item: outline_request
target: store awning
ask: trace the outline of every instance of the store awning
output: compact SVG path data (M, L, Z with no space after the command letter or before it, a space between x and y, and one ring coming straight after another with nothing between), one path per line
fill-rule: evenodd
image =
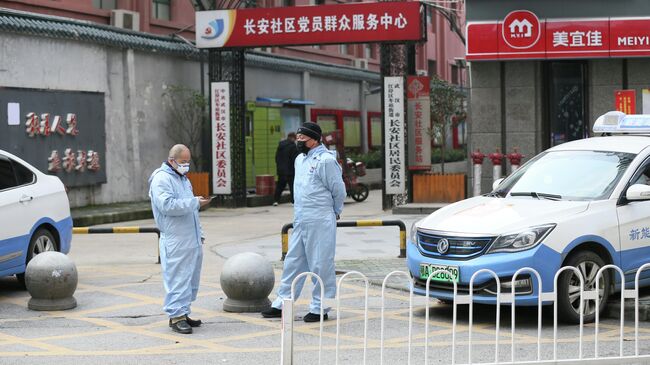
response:
M257 102L266 103L280 104L299 105L315 105L315 102L311 100L293 99L288 98L288 99L277 98L263 97L257 97L256 100Z

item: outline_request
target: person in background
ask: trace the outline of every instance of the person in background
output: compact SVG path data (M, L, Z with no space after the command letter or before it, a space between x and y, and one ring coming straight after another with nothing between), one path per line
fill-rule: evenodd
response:
M276 186L273 205L276 206L280 203L280 198L288 182L291 196L291 202L294 203L294 177L295 173L294 164L295 159L298 154L295 142L296 140L296 135L294 132L290 132L285 140L282 140L279 144L277 148L275 157L278 179Z

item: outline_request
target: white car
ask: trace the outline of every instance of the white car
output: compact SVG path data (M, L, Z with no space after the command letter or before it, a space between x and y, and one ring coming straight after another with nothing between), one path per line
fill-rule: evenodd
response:
M63 184L59 178L45 174L19 158L0 149L0 276L16 275L19 280L24 284L24 273L28 262L36 255L45 251L58 251L67 254L70 250L72 234L72 219L70 214L69 201Z
M477 270L490 269L499 277L502 292L509 294L515 284L516 305L537 305L538 284L536 278L529 273L521 274L512 284L512 276L519 268L528 267L535 269L541 276L543 292L553 292L554 275L563 266L577 266L585 279L585 290L596 290L596 270L608 264L614 264L623 270L627 289L633 287L636 272L644 263L650 263L650 153L650 115L626 115L619 112L611 112L599 117L593 131L604 136L568 142L542 152L495 186L491 193L452 204L433 213L413 226L407 247L407 266L413 278L416 293L425 295L426 280L435 270L446 269L450 274L442 273L432 276L429 294L444 301L453 301L453 281L457 281L459 294L468 294L470 278ZM567 272L558 278L558 310L565 321L579 322L579 279L575 273ZM473 292L476 302L495 304L496 282L491 275L481 273L474 281ZM604 310L607 297L620 289L620 275L611 269L599 279L600 308ZM595 318L595 300L585 300L585 322ZM642 273L640 282L642 286L650 285L650 269Z

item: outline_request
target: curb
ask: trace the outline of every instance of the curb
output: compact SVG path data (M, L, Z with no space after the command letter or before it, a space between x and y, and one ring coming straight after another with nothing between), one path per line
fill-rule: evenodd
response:
M620 319L620 295L614 294L612 298L608 301L607 308L605 311L606 316L609 318L613 318ZM646 298L639 298L639 321L650 321L650 301ZM633 320L635 315L635 309L634 300L629 299L625 301L624 312L624 320Z
M84 227L103 224L117 223L118 222L129 221L154 218L151 208L147 209L138 209L129 211L115 212L111 212L92 214L73 216L73 225L76 227Z

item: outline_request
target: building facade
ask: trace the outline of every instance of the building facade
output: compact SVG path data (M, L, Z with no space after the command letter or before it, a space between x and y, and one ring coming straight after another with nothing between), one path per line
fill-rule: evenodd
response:
M648 101L644 102L645 89L650 87L650 3L630 0L617 1L595 0L588 2L569 2L557 0L533 1L467 0L467 59L470 65L471 92L469 113L470 123L469 137L471 150L492 153L498 148L502 153L511 153L516 147L528 158L554 145L590 136L594 121L605 112L618 109L633 113L650 113ZM493 177L491 163L483 163L482 192L490 191ZM502 173L510 173L510 165L503 163Z
M47 90L58 93L77 91L102 94L104 101L103 119L106 148L101 160L106 171L106 182L71 188L69 195L74 206L146 199L146 178L159 164L173 140L164 131L172 121L161 99L167 87L177 85L200 90L202 80L208 80L206 67L202 78L200 53L189 44L194 38L194 8L189 0L0 0L0 44L13 52L2 52L0 60L6 72L0 72L0 86L16 89ZM379 85L379 44L351 44L250 49L246 57L245 95L247 102L247 183L252 187L256 174L275 174L274 152L278 142L304 121L318 122L326 129L345 129L345 144L354 149L377 148L381 142L379 94L370 92ZM439 13L428 11L427 42L417 45L416 68L419 73L434 74L462 86L465 82L462 44ZM58 147L58 156L64 159L69 146L78 160L80 151L90 151L78 137ZM263 0L256 4L260 7L297 6L317 5L325 2ZM20 27L11 26L17 21L30 25ZM51 112L63 115L71 114L63 110ZM37 143L39 137L31 136L30 143ZM31 57L36 54L46 54L48 57ZM40 118L44 112L34 110Z

